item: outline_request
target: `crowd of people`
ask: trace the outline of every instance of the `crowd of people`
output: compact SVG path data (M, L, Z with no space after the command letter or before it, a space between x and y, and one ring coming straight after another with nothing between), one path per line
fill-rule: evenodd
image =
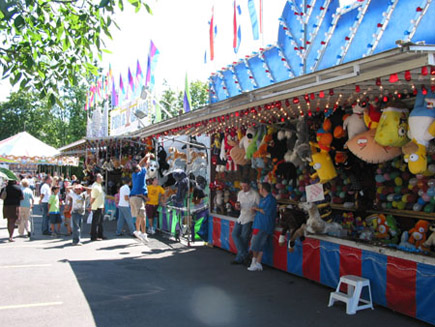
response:
M81 231L83 221L91 221L90 241L105 240L103 225L105 196L102 184L104 182L102 174L97 174L95 181L91 186L83 186L74 174L70 180L48 175L44 176L39 190L42 215L41 231L43 235L57 236L61 231L62 221L67 230L67 235L72 235L72 244L76 246L81 245ZM238 253L231 264L246 264L249 271L262 271L261 261L263 253L268 242L271 238L275 227L276 207L276 201L271 192L271 186L267 183L260 183L258 192L251 188L249 180L242 180L241 185L241 190L238 194L236 208L240 213L233 230L232 235ZM165 205L165 190L159 185L157 178L147 180L147 169L150 156L146 155L140 162L133 162L133 171L132 178L125 177L122 179L123 185L115 196L117 224L115 236L123 236L123 227L127 224L128 235L135 237L144 242L148 242L148 235L155 235L154 220L157 216L159 205ZM14 242L13 235L18 220L18 232L20 236L30 236L29 219L35 200L34 192L36 183L35 179L28 175L28 178L22 178L20 183L12 180L1 190L0 195L4 202L3 215L8 221L9 242ZM148 228L146 229L146 219L148 219Z
M20 236L31 236L29 221L35 201L35 190L39 195L39 202L42 213L41 234L55 237L61 234L62 222L66 229L66 235L72 236L72 245L82 245L81 238L82 221L91 222L90 241L105 240L103 225L105 197L103 186L104 180L102 174L96 174L94 184L87 186L83 185L74 175L70 179L47 175L34 177L20 175L20 181L9 180L7 184L0 192L1 197L4 201L3 212L3 217L8 220L9 241L13 242L14 229L18 226L18 232ZM128 234L144 242L148 242L148 234L155 234L154 220L158 213L157 209L160 204L165 205L164 189L158 185L158 179L149 179L147 184L147 167L151 156L147 155L139 162L134 162L132 178L123 177L123 185L115 196L115 200L117 208L117 223L116 236L122 236L125 223L128 229ZM148 229L146 229L146 218L148 218ZM135 225L133 216L137 219ZM40 178L40 184L37 189L38 182Z

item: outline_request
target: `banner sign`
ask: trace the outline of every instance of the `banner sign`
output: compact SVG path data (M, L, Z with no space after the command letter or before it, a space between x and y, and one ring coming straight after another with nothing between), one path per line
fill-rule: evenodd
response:
M110 113L110 127L109 136L115 136L125 134L131 132L137 131L139 129L150 125L152 119L149 108L149 101L139 98L132 101L125 102L120 106L113 109ZM138 116L143 117L139 122Z

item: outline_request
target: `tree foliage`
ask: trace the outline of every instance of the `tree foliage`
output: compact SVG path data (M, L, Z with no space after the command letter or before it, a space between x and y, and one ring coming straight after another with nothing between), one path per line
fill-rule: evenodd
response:
M101 0L100 2L92 0L57 0L53 1L35 0L0 0L0 62L3 78L8 78L12 85L19 84L22 90L29 90L33 88L40 91L39 98L48 97L48 105L61 104L58 97L60 88L68 88L78 84L80 76L89 76L89 74L97 74L97 68L94 63L97 56L101 58L102 51L106 51L102 40L104 35L111 38L110 28L117 27L114 17L115 8L124 9L124 0ZM138 12L142 6L151 14L151 8L141 0L127 0Z
M57 148L83 138L86 134L86 112L83 110L86 97L86 87L82 85L74 87L62 92L60 99L62 106L56 105L52 108L46 99L39 100L36 92L26 92L22 91L11 93L7 101L0 103L0 140L14 135L22 131L26 131L42 141Z
M174 91L165 81L164 84L165 88L160 97L160 105L168 112L173 116L177 116L179 114L183 112L183 105L184 91ZM197 109L208 104L208 99L207 84L203 82L199 81L194 81L189 84L189 88L192 102L191 105L193 110ZM170 118L165 111L162 111L162 119L164 120Z

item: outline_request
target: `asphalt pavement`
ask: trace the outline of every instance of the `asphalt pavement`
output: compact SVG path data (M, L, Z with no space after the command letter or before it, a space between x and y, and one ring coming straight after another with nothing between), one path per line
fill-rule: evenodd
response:
M16 242L8 243L6 220L0 219L0 326L57 326L92 327L131 326L178 326L182 327L209 326L323 326L381 327L390 326L426 326L422 322L376 305L374 310L363 310L354 315L346 315L344 304L337 303L331 308L327 307L331 289L305 279L268 267L262 272L248 272L244 266L230 266L233 255L225 251L200 245L188 247L162 235L151 238L148 247L129 237L114 237L115 221L105 222L107 240L89 243L89 225L84 224L84 243L83 247L71 246L71 238L67 236L53 237L40 235L41 216L38 207L34 210L35 234L32 238L16 238Z

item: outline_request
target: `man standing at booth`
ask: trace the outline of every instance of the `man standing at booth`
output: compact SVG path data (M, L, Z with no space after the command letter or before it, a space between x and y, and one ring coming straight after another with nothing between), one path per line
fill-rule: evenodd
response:
M251 237L253 220L254 222L255 213L251 208L258 206L260 200L260 196L255 190L251 189L249 180L244 180L240 183L242 190L237 194L236 210L240 210L240 214L234 227L232 235L237 251L236 259L231 262L233 264L241 264L248 260L249 242Z
M258 207L253 207L252 209L255 213L255 217L253 225L253 228L258 230L258 233L253 236L251 242L251 249L253 253L252 263L248 269L250 271L262 271L263 269L261 264L263 253L266 248L268 240L272 237L275 229L275 223L277 208L276 200L271 193L271 185L268 183L260 183L259 192L262 198L259 203Z
M102 187L103 177L101 174L97 174L95 183L92 185L91 198L90 202L92 211L91 236L91 241L101 240L105 239L103 232L103 224L104 198L105 198L103 189Z
M52 181L51 177L48 175L44 178L44 182L40 190L40 202L42 210L42 222L41 226L43 235L51 235L50 231L49 230L49 212L48 208L49 208L48 202L51 195L51 185Z
M130 201L131 213L133 217L136 217L136 229L133 234L140 240L146 242L148 241L147 235L145 231L146 224L145 221L145 204L148 199L148 192L146 184L146 177L147 169L149 162L150 158L152 154L148 153L139 163L133 161L132 188L130 194Z

